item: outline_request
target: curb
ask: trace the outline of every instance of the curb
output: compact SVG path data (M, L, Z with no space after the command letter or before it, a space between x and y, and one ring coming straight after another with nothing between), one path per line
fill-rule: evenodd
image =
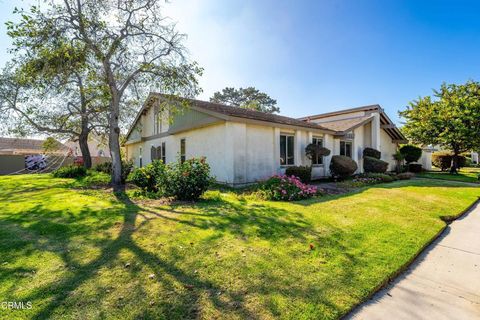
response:
M445 222L445 226L441 228L437 234L436 234L424 245L404 264L397 270L388 276L378 285L359 303L351 308L338 318L340 319L344 319L356 310L360 308L365 302L369 300L378 292L385 288L394 280L400 275L406 271L415 261L420 255L424 253L429 246L433 244L436 240L440 238L444 232L452 222L460 218L461 218L480 202L480 196L477 199L465 209L461 211L458 215L454 216L440 216L440 219Z

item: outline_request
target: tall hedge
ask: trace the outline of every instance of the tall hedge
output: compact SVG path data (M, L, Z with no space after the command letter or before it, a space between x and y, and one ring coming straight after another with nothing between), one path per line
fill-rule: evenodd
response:
M331 171L333 177L338 178L345 178L354 174L358 167L357 163L352 159L350 157L338 155L336 155L332 157L330 164L330 173Z

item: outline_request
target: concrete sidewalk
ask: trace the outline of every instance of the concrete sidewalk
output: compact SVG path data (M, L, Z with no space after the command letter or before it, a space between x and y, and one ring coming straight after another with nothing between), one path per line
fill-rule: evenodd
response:
M387 319L391 320L402 319L480 319L480 204L476 204L466 215L450 224L441 237L434 242L424 253L419 256L409 269L385 289L377 293L374 297L352 312L346 319Z

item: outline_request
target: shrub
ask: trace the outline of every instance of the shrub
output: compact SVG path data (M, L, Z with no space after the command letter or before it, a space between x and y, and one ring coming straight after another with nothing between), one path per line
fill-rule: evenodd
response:
M183 163L179 162L173 163L166 166L168 183L165 184L166 190L165 188L166 195L174 196L180 200L187 200L191 201L198 200L201 195L207 190L211 181L210 174L210 168L204 158L197 159L196 157L185 161Z
M82 166L71 165L69 166L62 167L53 172L52 175L57 178L78 178L83 177L87 174L87 170L86 168Z
M129 175L133 168L133 163L131 160L127 161L122 161L122 170L121 177L122 183L125 183ZM94 170L105 173L110 174L112 173L112 162L105 162L95 166Z
M459 168L466 167L467 165L467 159L466 157L462 155L458 155L457 158L457 167ZM453 159L453 156L452 157Z
M415 162L419 160L422 154L422 149L414 145L404 145L398 150L404 155L406 163L410 163Z
M292 176L292 175L297 177L304 183L309 183L311 180L311 167L307 166L294 166L290 167L287 167L285 174L288 176Z
M380 182L393 182L395 179L395 177L391 175L382 173L366 173L358 176L358 177L373 178L379 181Z
M129 177L129 181L141 188L144 191L148 193L158 193L162 196L165 192L166 178L166 171L165 166L161 160L156 160L144 167L140 168L135 168Z
M280 200L289 201L299 200L309 198L315 195L317 191L316 187L302 183L299 178L293 176L281 175L277 175L279 176L274 176L265 181L260 185L260 189L263 194L265 199L269 200L273 200L280 201Z
M381 159L381 152L373 148L370 148L368 147L363 150L363 156L366 157L371 157L377 159Z
M307 145L305 149L305 152L308 159L312 160L316 158L317 157L324 157L330 155L330 150L317 144L312 143L308 145Z
M408 166L408 171L411 172L416 173L420 173L423 169L422 170L422 165L420 164L414 163L410 163Z
M131 161L122 161L121 180L121 181L123 184L127 182L126 181L128 177L134 166L133 163L133 161L129 160Z
M436 152L432 154L432 164L436 167L441 169L441 171L444 171L450 168L452 160L452 156L450 152Z
M345 156L336 155L332 157L330 165L330 170L333 176L337 178L345 178L352 175L357 169L358 167L356 162L352 159L346 156Z
M112 162L104 162L95 166L94 169L96 171L105 173L110 174L111 174L112 166Z
M389 163L376 158L368 156L364 156L363 162L364 164L364 168L365 172L378 173L384 173L387 171Z
M408 180L414 177L415 175L414 173L410 172L406 172L398 174L397 175L396 177L400 180Z

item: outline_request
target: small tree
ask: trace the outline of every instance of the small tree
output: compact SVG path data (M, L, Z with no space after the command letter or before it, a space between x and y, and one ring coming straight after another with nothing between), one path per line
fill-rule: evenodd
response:
M422 150L421 148L414 145L404 145L399 149L400 153L404 156L404 160L409 164L415 162L417 162L420 158L422 154Z
M308 145L307 145L305 149L305 153L308 159L311 160L316 159L319 157L324 157L330 155L331 151L327 148L321 146L317 144L312 143Z
M463 152L480 147L480 104L480 83L472 81L466 83L461 85L449 84L442 84L440 90L434 92L433 96L422 97L410 103L406 110L400 112L400 115L407 120L403 128L406 136L416 143L427 145L439 145L447 149L452 150L453 155L450 173L457 173L458 163L458 156Z
M263 112L268 113L277 113L281 111L276 105L277 101L265 93L261 92L257 89L253 87L251 87L236 89L232 87L226 87L220 92L215 92L213 96L210 99L211 102L221 103L229 105Z
M396 162L396 172L399 173L401 172L402 164L405 159L404 153L403 155L400 151L401 150L397 150L395 154L393 154L393 158Z

